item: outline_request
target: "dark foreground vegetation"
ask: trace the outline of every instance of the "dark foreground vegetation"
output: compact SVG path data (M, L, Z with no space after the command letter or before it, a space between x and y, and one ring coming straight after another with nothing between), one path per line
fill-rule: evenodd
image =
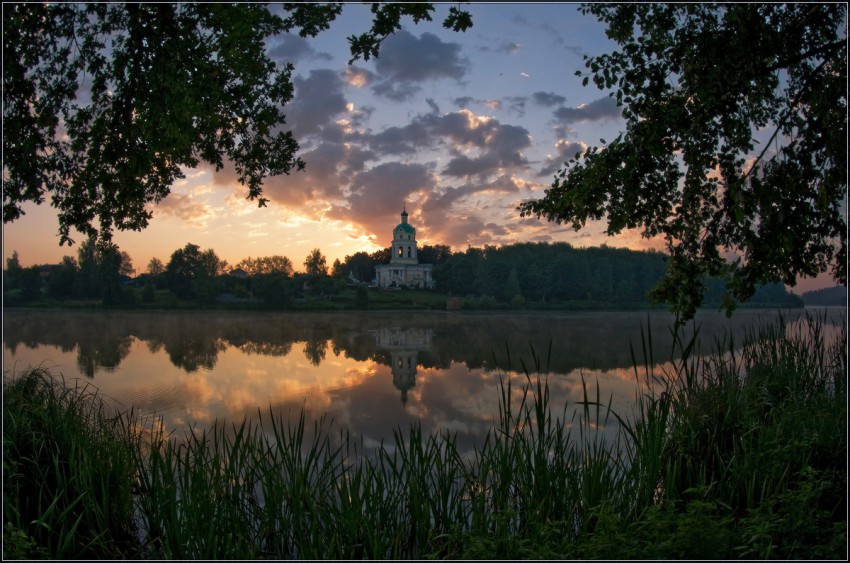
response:
M637 397L633 414L612 412L592 384L586 384L579 416L571 418L550 409L545 362L530 366L519 404L509 381L500 386L500 419L470 459L459 454L451 434L423 436L417 427L395 433L395 443L382 446L375 458L358 456L359 444L323 420L291 423L265 417L257 424L220 424L212 431L178 440L157 430L157 421L112 411L92 387L67 387L61 378L37 369L4 379L3 474L3 558L301 558L631 558L652 559L789 558L846 559L847 555L847 358L845 322L835 343L825 336L825 323L810 317L795 326L780 320L747 330L739 352L727 340L706 356L684 335L676 341L685 353L667 373L653 373L651 354L634 353L635 375L655 391ZM617 441L602 442L593 428L619 422Z

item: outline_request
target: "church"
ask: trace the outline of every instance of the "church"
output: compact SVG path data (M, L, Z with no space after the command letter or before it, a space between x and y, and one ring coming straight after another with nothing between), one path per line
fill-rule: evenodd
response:
M376 265L376 274L375 285L384 288L396 287L423 288L433 288L432 264L419 264L417 254L416 229L408 223L408 214L405 207L401 214L401 222L393 230L393 237L390 264Z

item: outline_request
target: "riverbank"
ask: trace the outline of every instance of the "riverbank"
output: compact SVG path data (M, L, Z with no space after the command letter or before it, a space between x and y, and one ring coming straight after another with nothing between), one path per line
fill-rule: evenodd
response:
M77 300L58 300L45 297L26 303L13 294L6 302L6 307L42 309L95 310L141 310L145 311L168 310L261 311L275 310L301 312L306 311L381 311L470 310L493 311L662 311L671 309L668 304L645 301L554 300L538 301L519 299L507 301L484 295L457 296L430 290L355 288L348 287L327 294L312 292L289 296L272 306L258 299L240 298L224 295L215 300L181 299L168 290L157 290L144 299L142 288L125 288L125 300L107 306L99 299ZM740 304L740 309L786 309L803 307L802 302L782 302L763 301ZM720 309L720 303L708 303L699 309L715 311Z
M358 443L337 442L329 421L315 421L323 431L305 444L305 418L293 427L268 415L255 424L222 424L210 433L178 443L157 431L156 421L108 411L92 387L67 389L50 374L33 370L4 383L4 557L77 558L445 558L710 558L846 558L846 328L836 344L826 343L820 321L811 318L793 331L780 320L734 336L745 343L730 358L724 345L706 358L679 340L683 353L656 387L656 396L638 398L637 418L623 421L617 443L601 443L592 429L619 416L587 387L580 420L565 420L549 410L547 382L531 372L518 409L510 399L518 390L501 387L501 417L473 459L459 456L451 435L424 435L414 429L369 459L357 458ZM651 378L650 369L637 352L635 377Z

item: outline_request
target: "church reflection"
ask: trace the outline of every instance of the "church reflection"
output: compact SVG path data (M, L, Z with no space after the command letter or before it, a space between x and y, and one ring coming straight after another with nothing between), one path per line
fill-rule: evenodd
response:
M374 335L376 348L389 353L391 360L390 364L393 377L393 384L401 393L401 402L406 405L408 390L412 389L415 385L419 353L431 351L434 331L428 328L382 328L370 331Z

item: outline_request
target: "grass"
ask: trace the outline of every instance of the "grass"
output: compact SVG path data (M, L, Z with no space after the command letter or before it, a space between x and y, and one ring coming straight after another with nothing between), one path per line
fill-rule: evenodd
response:
M780 320L746 331L740 349L728 338L704 356L696 346L696 337L675 339L684 354L665 373L656 371L647 340L635 356L635 375L643 384L632 415L613 412L598 388L586 383L576 416L552 411L541 358L535 356L520 390L508 379L500 386L499 421L471 456L461 456L450 433L423 435L419 426L400 431L373 456L362 456L363 446L324 419L308 422L302 414L293 424L261 412L258 423L218 423L210 432L187 432L184 440L164 434L156 420L140 420L131 413L111 414L91 387L72 387L37 369L4 382L4 557L218 559L296 558L301 559L509 559L532 558L677 559L782 558L847 559L846 326L835 343L828 342L822 321L807 316L801 324ZM614 441L604 442L595 428L617 420L621 432Z

